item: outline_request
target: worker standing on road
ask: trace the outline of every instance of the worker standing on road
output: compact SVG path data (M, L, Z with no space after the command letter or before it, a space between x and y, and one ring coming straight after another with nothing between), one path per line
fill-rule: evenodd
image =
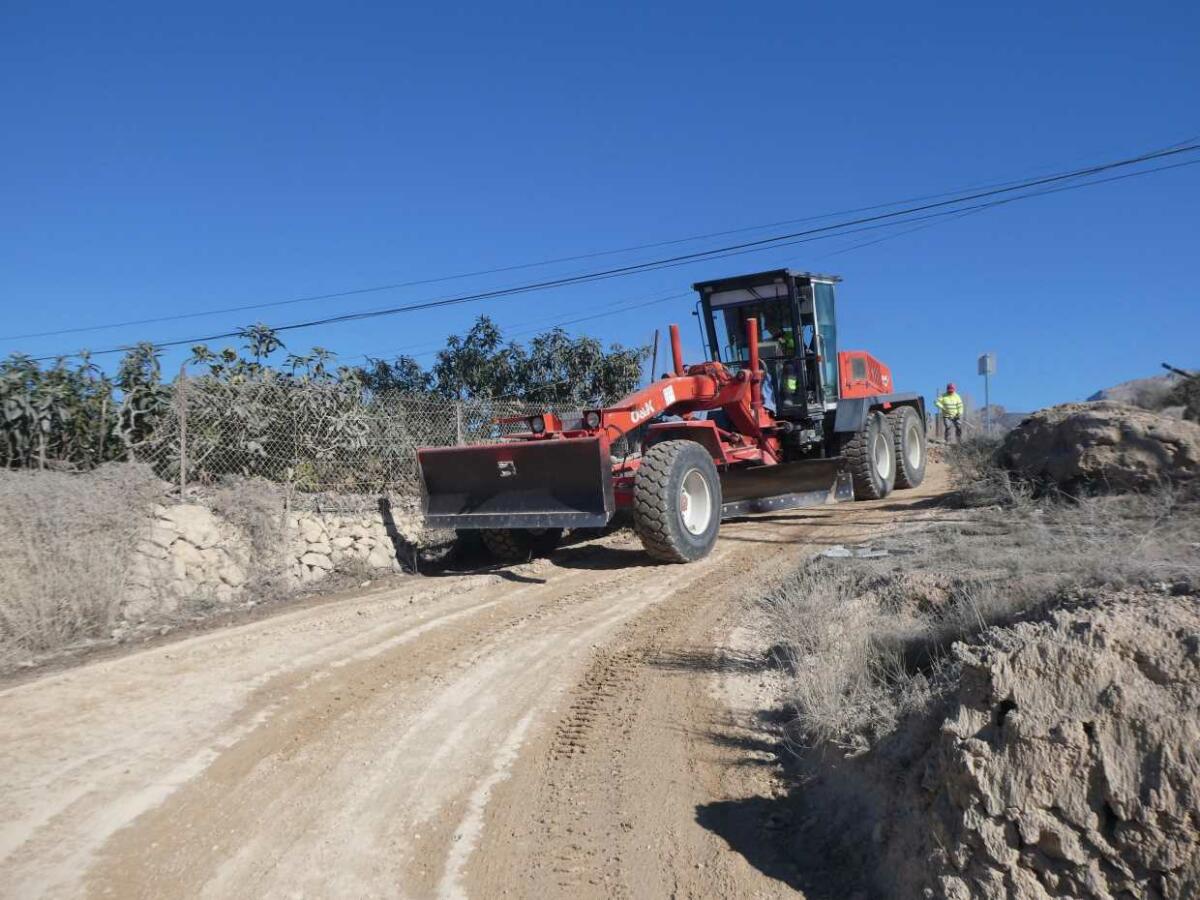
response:
M939 396L935 402L943 417L944 427L944 439L946 443L950 443L951 426L953 425L957 442L962 443L962 420L964 409L964 403L957 391L954 383L948 383L945 394Z

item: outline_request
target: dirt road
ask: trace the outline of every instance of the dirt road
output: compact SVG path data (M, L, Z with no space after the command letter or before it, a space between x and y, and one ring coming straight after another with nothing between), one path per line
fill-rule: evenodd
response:
M632 540L616 536L564 548L554 557L492 573L423 578L88 665L0 691L0 896L272 896L543 897L792 896L767 848L769 824L724 813L730 802L774 791L774 751L746 721L770 688L746 626L755 587L776 570L825 545L869 539L901 523L934 515L926 503L944 484L936 466L925 486L877 503L846 504L726 524L714 554L698 564L651 566Z

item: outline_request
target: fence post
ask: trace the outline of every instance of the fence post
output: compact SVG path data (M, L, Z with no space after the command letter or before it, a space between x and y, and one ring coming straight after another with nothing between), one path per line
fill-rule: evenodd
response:
M455 408L456 430L456 445L462 445L465 443L463 427L462 401L455 401Z
M96 461L97 465L102 464L105 460L105 446L107 427L107 409L109 397L106 393L102 398L100 420L100 425L98 439L98 452Z
M187 480L187 438L186 363L181 365L180 371L176 384L176 397L177 413L179 417L179 452L180 466L179 475L180 497L184 496Z

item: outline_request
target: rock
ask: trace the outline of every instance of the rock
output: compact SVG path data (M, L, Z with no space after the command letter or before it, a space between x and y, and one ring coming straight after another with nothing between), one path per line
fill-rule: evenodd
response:
M187 540L181 538L172 545L170 552L174 560L181 562L188 566L199 567L204 564L204 556L199 548L193 545Z
M310 543L324 541L326 537L325 530L319 521L313 518L304 518L300 520L300 531L305 540Z
M307 545L306 552L312 552L327 556L332 552L332 546L330 542L326 541L322 541L318 542L314 542Z
M300 579L302 583L307 583L323 579L328 574L328 570L317 567L309 567L305 566Z
M387 549L381 546L376 546L371 550L366 559L367 564L371 567L381 569L388 568L392 568L396 562L394 553Z
M136 545L134 551L136 555L158 560L166 559L168 555L167 547L159 543L156 543L150 540L143 540Z
M330 544L335 548L344 550L350 547L354 542L353 538L347 535L340 535L331 539Z
M222 566L218 571L218 576L223 583L233 588L241 587L246 581L246 575L243 569L235 563L229 562Z
M151 528L146 540L164 549L169 548L179 535L178 531L169 523L165 521L156 521Z
M1200 472L1200 425L1114 402L1101 402L1063 405L1036 412L1006 436L999 455L1004 466L1024 477L1074 493L1081 491L1138 491L1164 483L1195 478Z
M332 562L328 556L312 552L304 554L300 559L300 562L307 567L328 570L332 569Z
M172 524L190 543L199 548L209 548L220 540L221 533L220 520L206 507L196 504L179 504L167 509L162 518Z

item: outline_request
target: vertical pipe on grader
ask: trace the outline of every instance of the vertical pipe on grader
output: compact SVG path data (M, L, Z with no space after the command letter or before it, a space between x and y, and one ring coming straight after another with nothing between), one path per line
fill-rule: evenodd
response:
M670 335L673 360L674 374L681 377L685 374L679 328L676 324L670 324Z
M758 331L758 322L756 317L752 316L746 319L747 338L751 384L751 406L756 427L761 421L761 414L763 407L763 399L760 367Z

